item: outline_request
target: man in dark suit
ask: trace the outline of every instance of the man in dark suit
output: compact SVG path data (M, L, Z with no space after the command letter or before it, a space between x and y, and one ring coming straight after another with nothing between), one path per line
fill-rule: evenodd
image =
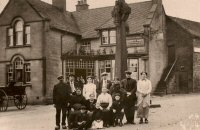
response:
M54 106L56 109L56 125L55 130L59 130L60 128L60 116L62 110L62 127L63 129L67 129L66 124L66 112L70 99L71 88L70 87L68 84L64 83L64 79L63 76L59 76L57 79L59 80L59 83L54 86L53 93L53 102Z
M104 71L101 75L102 79L99 84L97 91L98 94L101 94L102 87L103 89L104 87L108 89L109 91L110 89L110 88L112 85L111 81L107 79L108 74L105 72Z
M137 85L137 81L131 78L131 76L132 72L128 71L125 71L126 75L126 79L124 79L121 81L121 85L122 89L121 89L124 95L124 110L127 121L127 124L135 124L134 122L135 108L135 104L137 99L136 98Z

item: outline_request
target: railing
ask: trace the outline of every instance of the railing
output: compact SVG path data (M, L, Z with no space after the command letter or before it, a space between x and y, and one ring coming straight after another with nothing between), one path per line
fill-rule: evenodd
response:
M172 71L175 66L175 65L178 60L178 59L177 57L173 64L168 73L165 79L163 80L166 82L170 75Z

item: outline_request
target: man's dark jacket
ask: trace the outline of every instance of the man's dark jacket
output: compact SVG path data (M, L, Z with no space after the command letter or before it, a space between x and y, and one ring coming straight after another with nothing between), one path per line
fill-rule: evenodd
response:
M70 86L68 84L61 82L59 83L54 86L53 93L53 102L56 106L57 107L67 107L68 102L69 104L70 98L71 89Z
M121 81L121 85L122 89L121 89L124 94L124 103L127 105L131 105L129 106L136 105L133 103L135 103L137 99L136 97L137 85L137 81L131 78L127 79L125 79ZM128 93L126 92L130 92L132 94L129 96L125 95Z

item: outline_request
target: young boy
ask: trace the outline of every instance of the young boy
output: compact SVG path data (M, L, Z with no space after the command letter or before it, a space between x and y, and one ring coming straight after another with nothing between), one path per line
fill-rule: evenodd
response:
M89 128L91 127L92 123L95 119L96 105L96 101L98 100L95 99L95 95L94 94L90 94L89 97L91 98L87 100L86 103L86 107L89 118L89 120L87 122L86 127Z
M90 128L95 129L102 129L103 127L102 113L101 109L100 108L100 104L97 103L96 105L96 109L93 114L94 116L94 121L92 123L92 127Z
M81 130L86 129L86 124L89 118L88 114L87 113L86 107L85 106L81 106L80 111L79 115L78 113L75 119L75 124L76 122L75 127L76 129Z
M122 123L122 122L124 115L124 110L123 101L122 103L120 95L118 92L116 95L115 93L114 100L112 105L113 119L113 124L114 128L117 124L120 126L124 125Z

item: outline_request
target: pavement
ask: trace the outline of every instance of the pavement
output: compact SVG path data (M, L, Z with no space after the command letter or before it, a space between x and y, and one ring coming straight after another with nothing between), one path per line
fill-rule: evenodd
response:
M136 125L125 125L122 127L111 127L105 129L112 130L119 130L123 129L130 130L200 130L200 94L183 94L179 95L168 95L161 97L152 96L152 104L159 104L162 106L158 108L150 108L149 124L138 124L140 119L136 119ZM55 124L55 108L51 105L44 106L40 105L34 106L28 106L23 110L19 110L15 107L9 107L7 112L0 112L0 130L54 130Z

